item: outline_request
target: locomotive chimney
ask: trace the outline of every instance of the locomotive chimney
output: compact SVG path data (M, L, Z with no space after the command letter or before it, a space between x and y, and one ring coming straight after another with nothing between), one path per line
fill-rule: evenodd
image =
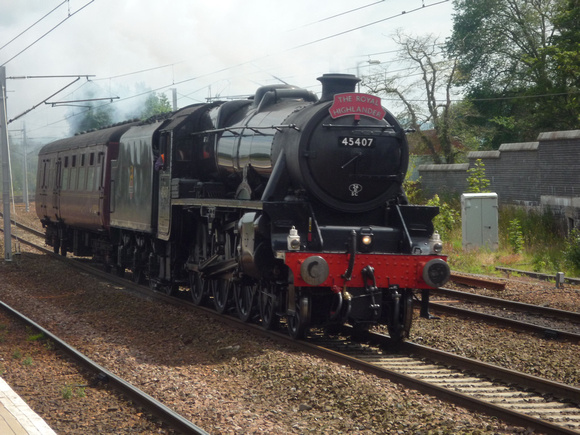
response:
M323 74L323 76L317 78L322 84L322 96L320 101L328 101L333 99L335 94L354 92L356 85L360 80L359 78L351 74L343 74L334 73L330 74Z

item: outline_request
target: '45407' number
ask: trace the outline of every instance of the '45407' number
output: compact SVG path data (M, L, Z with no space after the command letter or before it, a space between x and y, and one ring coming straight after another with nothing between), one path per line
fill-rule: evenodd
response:
M374 138L362 137L339 137L339 143L341 146L352 147L364 147L368 148L370 147L374 147Z

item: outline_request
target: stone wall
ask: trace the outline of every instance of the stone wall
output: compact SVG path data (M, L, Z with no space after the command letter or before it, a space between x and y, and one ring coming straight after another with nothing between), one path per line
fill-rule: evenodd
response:
M437 165L421 165L417 169L421 177L421 185L427 197L435 195L458 194L464 193L467 187L468 168L474 167L476 160L481 159L485 166L485 176L490 182L489 190L498 194L499 204L512 204L541 209L550 208L556 215L561 217L565 228L569 229L580 226L580 130L541 133L536 142L502 144L498 151L481 151L468 153L469 164Z

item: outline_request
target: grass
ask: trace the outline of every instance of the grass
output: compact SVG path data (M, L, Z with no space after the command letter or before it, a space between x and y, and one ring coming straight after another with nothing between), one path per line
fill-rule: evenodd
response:
M6 336L8 327L4 324L0 324L0 343L2 343L6 341Z
M35 332L37 331L30 327L26 327L27 337L27 341L31 341L30 342L42 340L45 338L44 333L40 332Z
M564 272L566 276L578 276L580 272L567 261L565 253L566 239L557 225L556 219L549 213L540 214L536 213L527 213L523 210L512 208L500 208L499 215L499 248L495 251L485 248L478 248L467 251L462 249L462 240L461 219L457 220L451 230L447 232L447 240L444 240L444 252L448 257L448 261L452 270L489 275L500 274L494 267L499 266L554 275L558 272ZM513 242L520 239L512 233L514 219L520 223L522 244Z
M82 385L74 384L66 384L61 390L61 395L63 399L68 400L74 397L81 398L86 397L86 387Z

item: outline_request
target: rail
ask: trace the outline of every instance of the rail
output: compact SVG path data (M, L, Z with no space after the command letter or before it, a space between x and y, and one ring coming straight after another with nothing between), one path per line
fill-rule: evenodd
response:
M166 406L149 395L106 369L71 346L49 331L3 302L0 301L0 307L11 314L40 332L76 361L92 371L98 374L99 378L109 383L126 396L138 403L144 408L148 410L176 429L184 433L190 434L209 435L208 433Z

